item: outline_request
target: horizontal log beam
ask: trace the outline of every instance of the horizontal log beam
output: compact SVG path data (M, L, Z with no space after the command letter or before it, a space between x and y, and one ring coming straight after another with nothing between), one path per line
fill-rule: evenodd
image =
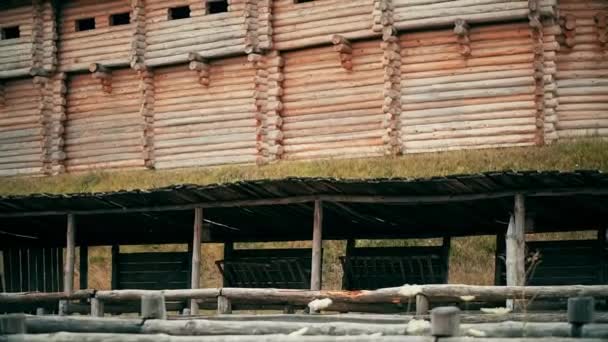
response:
M367 196L353 195L320 195L298 196L279 198L227 201L193 203L178 205L169 205L148 207L81 210L68 210L36 211L5 213L0 213L0 218L32 217L66 215L66 214L83 215L114 214L127 213L191 210L198 207L203 208L217 208L296 204L312 202L319 200L327 202L358 203L393 204L434 204L473 201L513 197L517 194L522 194L527 197L556 197L582 195L590 195L597 196L608 195L608 188L557 188L555 189L527 190L455 195L417 196L377 196L371 195Z

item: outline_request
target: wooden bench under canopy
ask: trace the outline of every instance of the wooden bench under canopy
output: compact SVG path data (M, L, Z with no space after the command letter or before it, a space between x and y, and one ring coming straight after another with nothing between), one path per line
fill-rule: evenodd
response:
M406 284L443 284L448 282L448 265L450 242L450 238L445 238L441 246L407 247L366 247L349 249L347 255L340 258L344 272L342 288L349 290L367 290L398 286Z

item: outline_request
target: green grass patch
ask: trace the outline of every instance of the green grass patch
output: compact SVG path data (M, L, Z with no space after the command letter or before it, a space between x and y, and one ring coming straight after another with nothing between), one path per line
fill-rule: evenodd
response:
M147 189L175 184L201 184L224 183L245 180L268 179L278 179L288 177L316 177L355 178L401 177L414 178L509 170L556 170L567 171L579 169L592 169L608 171L608 140L598 139L567 140L548 146L459 151L361 159L341 159L294 162L283 161L264 166L249 165L162 171L141 170L137 171L104 171L76 174L68 174L51 177L17 177L0 179L0 195L40 193L64 193L112 191L124 189Z

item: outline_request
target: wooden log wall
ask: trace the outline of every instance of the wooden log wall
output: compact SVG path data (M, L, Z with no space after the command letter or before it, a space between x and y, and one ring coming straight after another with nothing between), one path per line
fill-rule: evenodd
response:
M560 138L588 136L606 136L608 129L608 61L606 57L608 45L600 39L602 33L606 31L605 25L601 25L601 16L608 15L608 2L596 0L579 1L569 0L560 0L559 4L560 18L562 25L561 47L558 53L557 60L557 130Z
M0 28L19 26L20 37L13 39L6 39L0 40L0 75L11 77L15 75L28 75L33 62L33 55L35 48L33 43L34 39L34 21L32 16L33 10L31 3L27 6L24 6L6 9L2 9L0 13Z
M373 15L372 17L373 0L353 0L349 1L335 0L318 0L307 2L297 3L293 0L273 0L273 33L274 47L279 50L284 50L330 43L332 34L340 34L348 39L355 38L363 38L377 36L378 34L372 30Z
M430 0L392 0L394 8L394 20L396 28L402 30L448 26L458 19L464 19L468 22L473 24L517 20L527 17L529 13L528 0L489 0L485 1L473 0L450 0L446 1ZM555 14L555 0L540 0L538 11L545 16L549 16Z
M533 44L529 23L513 23L509 24L478 26L472 27L469 32L470 46L470 57L461 55L457 37L452 30L442 30L405 34L401 36L402 59L401 64L402 80L401 97L402 109L401 118L403 149L405 153L488 147L529 145L535 144L536 122L536 112Z
M218 165L236 163L255 163L258 152L256 147L257 135L257 122L255 116L256 110L254 92L256 71L244 56L210 62L208 85L201 85L197 72L185 65L155 69L154 86L155 95L154 108L154 149L155 167L159 169L181 167Z
M20 135L0 147L0 175L29 174L53 174L97 168L167 168L245 163L263 164L280 160L389 155L457 149L548 144L559 138L608 134L608 68L603 65L608 47L608 5L598 0L560 0L558 16L556 0L356 0L352 1L320 0L298 3L291 0L228 0L228 13L207 13L207 1L183 0L112 0L108 2L32 0L0 6L0 27L20 25L20 39L0 40L0 114L0 131ZM181 6L189 6L190 18L169 20L169 10ZM76 32L76 20L93 17L97 23L94 30ZM130 24L110 27L110 14L130 13ZM35 99L39 106L23 115L26 104L16 97ZM37 133L31 137L20 119L33 123L35 115ZM37 145L39 156L18 152L19 147ZM30 75L29 86L15 75ZM90 68L96 78L78 73Z
M384 154L383 131L382 124L384 116L382 111L383 101L383 52L378 40L352 43L352 71L341 66L340 55L330 46L289 52L284 54L285 59L282 104L284 159L301 159L344 156L353 157L375 156Z
M188 61L187 60L188 53L195 52L206 58L230 55L241 54L248 48L253 49L253 42L247 40L247 29L253 12L249 13L253 8L246 8L254 2L250 0L229 0L228 12L211 14L206 14L206 1L194 0L167 1L163 0L146 0L146 50L145 57L147 65L154 66ZM190 18L168 20L168 12L171 7L188 5L190 9Z
M135 24L120 25L110 26L110 18L111 14L130 13L131 9L129 0L114 0L101 2L92 0L73 0L64 2L61 8L61 20L59 52L59 58L60 68L64 71L83 70L87 69L90 63L101 63L105 65L128 65L130 60L131 42ZM92 17L95 19L95 28L91 30L77 31L76 26L76 20Z
M34 84L31 79L15 79L3 82L3 102L0 106L0 176L15 175L39 175L43 173L43 163L42 144L43 130L41 125L39 105L41 98Z
M111 86L111 92L105 92L97 79L93 78L90 74L82 74L70 75L67 84L67 119L64 132L66 158L65 163L67 171L79 171L106 168L144 167L143 142L144 123L140 111L140 82L137 73L129 69L112 71Z

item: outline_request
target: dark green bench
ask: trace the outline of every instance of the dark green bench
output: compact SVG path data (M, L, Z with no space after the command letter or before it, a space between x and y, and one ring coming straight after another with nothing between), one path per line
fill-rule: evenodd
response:
M445 238L443 246L421 247L384 247L352 248L349 254L340 258L344 272L343 283L343 289L350 290L370 290L389 287L400 286L406 284L443 284L448 282L448 265L450 240Z
M235 249L223 260L216 261L217 266L223 277L224 287L261 288L310 289L311 261L311 249L303 248L295 248L293 249Z

